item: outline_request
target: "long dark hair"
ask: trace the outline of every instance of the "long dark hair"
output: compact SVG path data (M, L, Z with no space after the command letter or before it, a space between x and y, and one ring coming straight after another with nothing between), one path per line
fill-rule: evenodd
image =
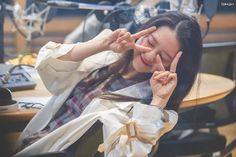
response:
M141 27L141 30L148 28L152 26L156 26L157 28L162 26L166 26L176 31L177 37L181 47L181 50L183 53L178 63L176 71L178 80L177 85L173 93L170 98L166 107L168 109L172 109L177 110L184 97L188 94L193 84L199 69L200 62L202 54L202 42L201 33L199 25L194 18L178 12L167 12L151 19Z
M178 110L179 106L184 98L190 90L193 84L197 74L199 68L202 52L202 40L201 35L200 28L198 24L194 18L188 16L178 12L168 12L155 17L151 18L148 22L141 26L139 30L143 30L152 26L156 26L157 28L162 26L166 26L176 31L177 37L181 47L182 54L177 66L177 70L176 70L178 81L177 85L167 104L166 108L169 109ZM113 79L115 79L117 74L120 73L122 74L125 70L131 63L133 52L131 51L126 53L125 53L121 59L114 63L109 66L108 73L104 77L97 80L92 80L89 84L93 83L97 84L102 82L110 76L114 74ZM123 96L111 95L106 95L101 97L103 98L124 101L130 100L131 101L136 100L133 98L128 98ZM150 103L151 99L149 98L143 100L138 100L146 103ZM150 73L147 73L145 79L150 79L151 75Z

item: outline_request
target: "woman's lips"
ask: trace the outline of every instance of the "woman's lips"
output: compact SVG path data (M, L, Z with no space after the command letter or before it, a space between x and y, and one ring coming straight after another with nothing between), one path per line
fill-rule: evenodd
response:
M150 67L153 66L141 55L140 54L140 58L143 64Z

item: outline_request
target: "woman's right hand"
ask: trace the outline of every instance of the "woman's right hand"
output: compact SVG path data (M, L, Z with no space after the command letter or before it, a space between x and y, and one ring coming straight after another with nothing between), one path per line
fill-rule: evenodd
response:
M141 31L135 34L131 34L125 29L118 29L103 36L98 36L93 39L86 42L78 43L73 47L73 49L66 54L58 58L65 61L81 61L88 57L103 51L107 50L111 50L118 53L122 53L127 51L131 49L135 49L139 52L147 52L151 51L151 48L142 46L135 43L135 40L141 37L151 33L156 30L156 27L151 27L149 28Z
M160 56L158 55L157 59L157 63L159 63L160 70L154 72L150 80L150 84L153 94L153 98L151 104L158 106L161 108L165 108L165 107L167 103L177 84L177 75L176 71L178 62L182 54L182 51L179 51L171 63L169 71L165 69L162 63Z
M134 34L132 34L129 32L124 28L118 29L113 32L106 38L105 43L107 45L108 49L118 53L122 53L127 51L131 49L137 50L139 52L148 52L152 50L151 48L136 44L135 42L136 40L137 39L141 37L149 34L155 31L156 29L156 27L154 26L147 29L141 31Z

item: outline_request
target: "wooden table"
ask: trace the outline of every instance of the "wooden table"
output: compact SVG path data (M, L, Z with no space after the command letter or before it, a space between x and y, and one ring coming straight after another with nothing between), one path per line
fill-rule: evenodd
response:
M235 87L235 82L227 78L221 76L203 73L199 73L195 82L191 90L187 96L184 99L181 105L181 108L192 107L198 106L203 104L212 102L223 98L231 92Z
M224 97L232 91L235 87L235 83L231 80L220 76L202 73L199 73L197 79L193 87L189 94L186 96L182 104L181 103L181 108L186 108L198 106L200 105L218 100ZM27 122L35 115L38 110L39 109L20 109L19 111L15 112L4 113L0 113L0 121L13 122ZM23 91L13 92L13 97L25 97L23 96L29 97L34 96L32 97L39 96L50 96L50 94L46 89L43 84L41 80L38 79L36 88L33 90L29 90Z

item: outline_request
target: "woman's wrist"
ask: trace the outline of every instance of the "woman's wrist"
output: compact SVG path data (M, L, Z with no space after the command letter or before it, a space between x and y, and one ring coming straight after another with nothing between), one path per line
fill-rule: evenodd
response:
M169 122L169 115L168 114L164 109L166 106L168 100L162 98L158 96L154 96L151 102L151 106L152 105L158 108L162 111L163 115L162 120L165 122Z
M166 105L168 100L162 98L158 96L153 96L153 98L151 102L151 105L157 106L159 108L164 109Z
M110 33L112 32L104 33L108 35L103 35L103 31L101 34L102 35L99 35L92 39L88 41L90 44L95 45L96 45L96 46L100 52L103 51L110 50L110 46L111 42L109 39Z
M93 39L85 42L77 43L76 43L74 47L72 49L67 55L66 61L67 60L76 61L80 61L88 57L103 51L105 50L105 47L103 47L102 42L98 40Z
M88 45L92 45L93 47L97 52L97 53L108 50L109 48L106 43L104 38L95 38L93 39L88 41Z

